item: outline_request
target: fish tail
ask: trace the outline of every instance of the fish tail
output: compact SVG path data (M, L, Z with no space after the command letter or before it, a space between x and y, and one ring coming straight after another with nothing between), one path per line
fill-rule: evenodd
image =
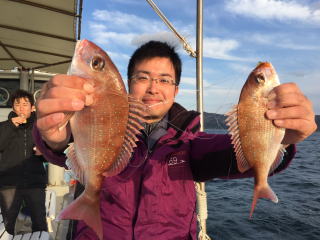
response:
M268 184L264 186L256 186L254 190L254 194L252 203L250 213L250 217L248 218L252 218L253 213L257 202L259 198L262 198L269 199L274 202L277 203L278 201L278 199L276 195Z
M100 240L104 239L103 238L103 233L101 220L100 209L100 205L98 200L94 202L87 197L83 194L80 196L75 200L60 213L58 219L60 220L67 219L82 220L91 228L95 231Z

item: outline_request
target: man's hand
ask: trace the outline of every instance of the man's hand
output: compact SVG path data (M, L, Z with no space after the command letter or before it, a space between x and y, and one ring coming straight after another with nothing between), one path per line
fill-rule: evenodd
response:
M311 101L305 96L303 94L299 88L295 83L286 83L280 85L276 87L270 92L269 97L269 101L268 106L269 110L266 113L267 118L273 120L274 124L279 127L285 128L286 130L284 138L282 142L284 144L294 144L302 141L313 133L317 128L315 121L315 116L312 105Z
M43 87L39 98L36 105L37 121L37 127L45 142L54 150L60 150L66 147L71 134L70 127L68 126L61 128L68 119L66 119L66 115L83 109L85 105L91 104L92 98L89 94L93 92L93 87L85 82L87 80L76 76L60 75L56 75L47 83Z
M13 124L17 127L21 124L26 123L26 118L23 116L18 116L11 119L11 120Z

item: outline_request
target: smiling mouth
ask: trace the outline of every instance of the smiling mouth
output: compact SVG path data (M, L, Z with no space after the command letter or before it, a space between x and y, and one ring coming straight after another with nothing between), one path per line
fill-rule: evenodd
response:
M143 103L147 104L151 104L160 103L162 102L162 100L154 99L143 99Z
M148 108L152 108L160 105L164 105L168 103L168 101L164 100L153 100L151 101L143 101L144 104L148 106Z

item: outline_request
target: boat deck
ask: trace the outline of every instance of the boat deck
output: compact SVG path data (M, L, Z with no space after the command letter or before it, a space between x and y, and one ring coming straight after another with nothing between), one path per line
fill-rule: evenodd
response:
M48 186L48 188L46 189L54 190L56 194L56 218L57 218L62 209L66 206L72 201L73 197L73 191L69 189L69 186ZM66 240L66 234L67 236L69 222L68 220L64 220L58 221L53 219L51 223L52 227L52 232L50 232L50 226L49 229L50 240ZM31 232L31 222L30 218L25 218L21 216L17 218L16 226L16 230L18 234L21 234Z

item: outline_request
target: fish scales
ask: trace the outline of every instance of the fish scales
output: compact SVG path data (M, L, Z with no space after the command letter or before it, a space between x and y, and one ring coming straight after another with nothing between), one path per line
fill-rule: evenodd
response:
M252 168L254 172L255 183L253 200L250 213L251 218L256 204L259 198L267 198L275 202L279 201L277 197L270 187L267 181L269 173L277 167L281 160L284 151L281 142L284 136L284 129L276 127L271 120L269 120L264 116L267 110L268 96L271 90L280 84L278 77L271 63L264 62L258 65L250 74L241 91L238 105L228 114L227 122L236 154L238 167L239 171L244 172Z
M93 43L86 40L82 40L77 43L75 51L69 71L69 75L76 75L86 79L86 82L94 87L94 91L91 95L93 102L82 110L69 115L70 119L70 126L74 141L65 152L68 158L66 163L80 182L85 186L84 192L64 210L59 214L59 219L71 219L84 220L96 233L101 240L103 236L100 213L100 201L99 195L102 183L104 177L112 176L118 174L127 164L129 160L137 139L132 132L137 133L142 129L141 123L144 119L145 107L142 103L128 95L121 77L117 69L111 60L105 52Z
M123 143L128 119L128 106L126 106L127 100L128 99L106 92L101 93L111 97L104 97L104 99L98 99L96 105L88 107L81 112L75 113L74 117L70 121L74 138L77 139L75 146L77 150L76 152L79 159L81 159L88 164L93 164L87 161L87 159L91 159L95 162L94 165L99 166L104 170L108 169L113 163L120 150L119 146ZM117 101L119 105L118 107L112 103L112 99Z

